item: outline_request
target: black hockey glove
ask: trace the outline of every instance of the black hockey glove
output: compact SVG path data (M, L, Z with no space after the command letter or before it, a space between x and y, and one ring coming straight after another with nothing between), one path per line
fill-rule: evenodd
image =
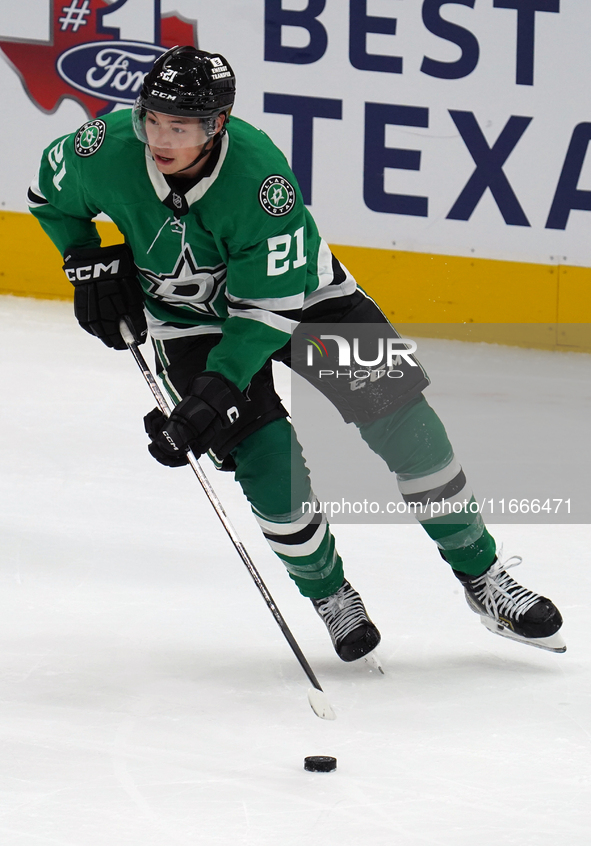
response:
M208 450L221 430L227 428L239 419L244 410L246 401L244 395L232 382L216 372L204 372L194 379L187 395L172 411L167 419L157 407L144 417L145 429L151 440L148 449L152 456L165 466L176 467L187 464L186 450L190 449L197 458Z
M126 316L138 345L146 340L147 330L143 307L143 292L137 276L130 248L125 244L89 249L72 248L65 252L63 269L75 288L74 299L74 312L82 328L99 338L108 347L120 350L127 349L119 330L119 323L122 317Z

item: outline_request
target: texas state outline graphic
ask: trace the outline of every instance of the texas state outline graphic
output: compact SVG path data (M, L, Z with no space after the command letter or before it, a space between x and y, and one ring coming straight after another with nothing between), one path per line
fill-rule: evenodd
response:
M81 104L90 117L94 118L111 110L117 104L113 100L101 99L99 92L96 96L77 89L60 76L57 70L58 59L66 51L76 46L92 42L114 42L118 40L118 30L103 24L103 16L122 7L128 0L120 0L110 4L102 0L48 0L51 6L51 38L48 43L43 42L0 38L0 51L19 77L27 94L39 109L52 114L64 98L70 98ZM177 13L160 15L160 0L153 0L156 24L157 46L167 48L180 44L191 44L197 48L196 22L186 20ZM137 44L148 44L139 40Z

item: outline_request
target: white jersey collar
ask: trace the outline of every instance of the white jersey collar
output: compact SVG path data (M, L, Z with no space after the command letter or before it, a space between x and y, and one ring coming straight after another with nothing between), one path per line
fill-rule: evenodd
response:
M227 133L222 138L220 144L220 154L213 172L208 176L202 179L186 193L185 197L186 201L189 206L201 199L212 184L214 183L218 176L226 156L229 144L229 139ZM172 190L162 173L158 169L152 157L148 146L146 144L145 151L147 172L153 187L159 199L163 201L168 197Z

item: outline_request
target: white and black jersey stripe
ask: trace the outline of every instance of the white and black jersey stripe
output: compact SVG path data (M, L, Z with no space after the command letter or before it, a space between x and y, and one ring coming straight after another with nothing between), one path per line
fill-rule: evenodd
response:
M39 177L37 175L29 187L27 195L27 200L29 208L38 208L49 203L43 194L39 186Z
M227 290L225 294L227 303L229 317L236 316L257 321L291 335L302 318L302 309L304 302L304 293L289 296L272 298L241 298L231 295Z
M319 282L318 288L305 297L303 292L294 295L272 298L243 298L234 296L226 291L226 296L229 317L236 316L257 321L291 335L306 316L303 310L325 300L348 296L356 290L356 281L331 252L325 241L321 240L319 250L317 271Z
M222 335L222 327L218 324L200 324L192 326L185 324L179 324L169 321L157 318L145 309L147 324L150 335L153 339L162 341L176 339L180 337L198 336L205 335Z
M357 288L357 284L354 278L332 253L327 243L321 238L318 255L317 268L317 274L319 281L318 288L305 297L304 310L324 300L348 296L354 293Z

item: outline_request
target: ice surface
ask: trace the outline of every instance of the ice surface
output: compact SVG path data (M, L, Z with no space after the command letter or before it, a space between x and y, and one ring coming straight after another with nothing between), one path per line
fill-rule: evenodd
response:
M578 846L589 843L591 690L589 526L494 526L508 553L523 555L517 579L554 599L565 615L566 655L553 655L491 636L466 606L459 587L420 528L413 526L337 526L335 531L348 573L384 634L380 654L387 675L339 662L311 605L299 595L266 546L232 477L203 465L337 713L336 723L319 720L308 707L306 679L189 469L170 470L157 465L146 453L141 416L155 404L129 353L109 351L77 327L69 304L0 298L0 360L2 368L0 635L0 841L11 846L216 846L399 844L403 846L546 846L550 843ZM573 399L590 390L581 375L588 357L570 355L560 361L577 376L568 382ZM309 754L336 755L339 769L331 774L305 773L302 760ZM553 353L513 350L543 376ZM535 399L526 391L508 404L508 413L526 414ZM489 381L490 402L502 401L503 381ZM538 446L543 465L557 432ZM588 477L574 493L588 498ZM491 361L511 354L491 347ZM450 342L435 342L445 357ZM568 414L568 388L560 395Z

